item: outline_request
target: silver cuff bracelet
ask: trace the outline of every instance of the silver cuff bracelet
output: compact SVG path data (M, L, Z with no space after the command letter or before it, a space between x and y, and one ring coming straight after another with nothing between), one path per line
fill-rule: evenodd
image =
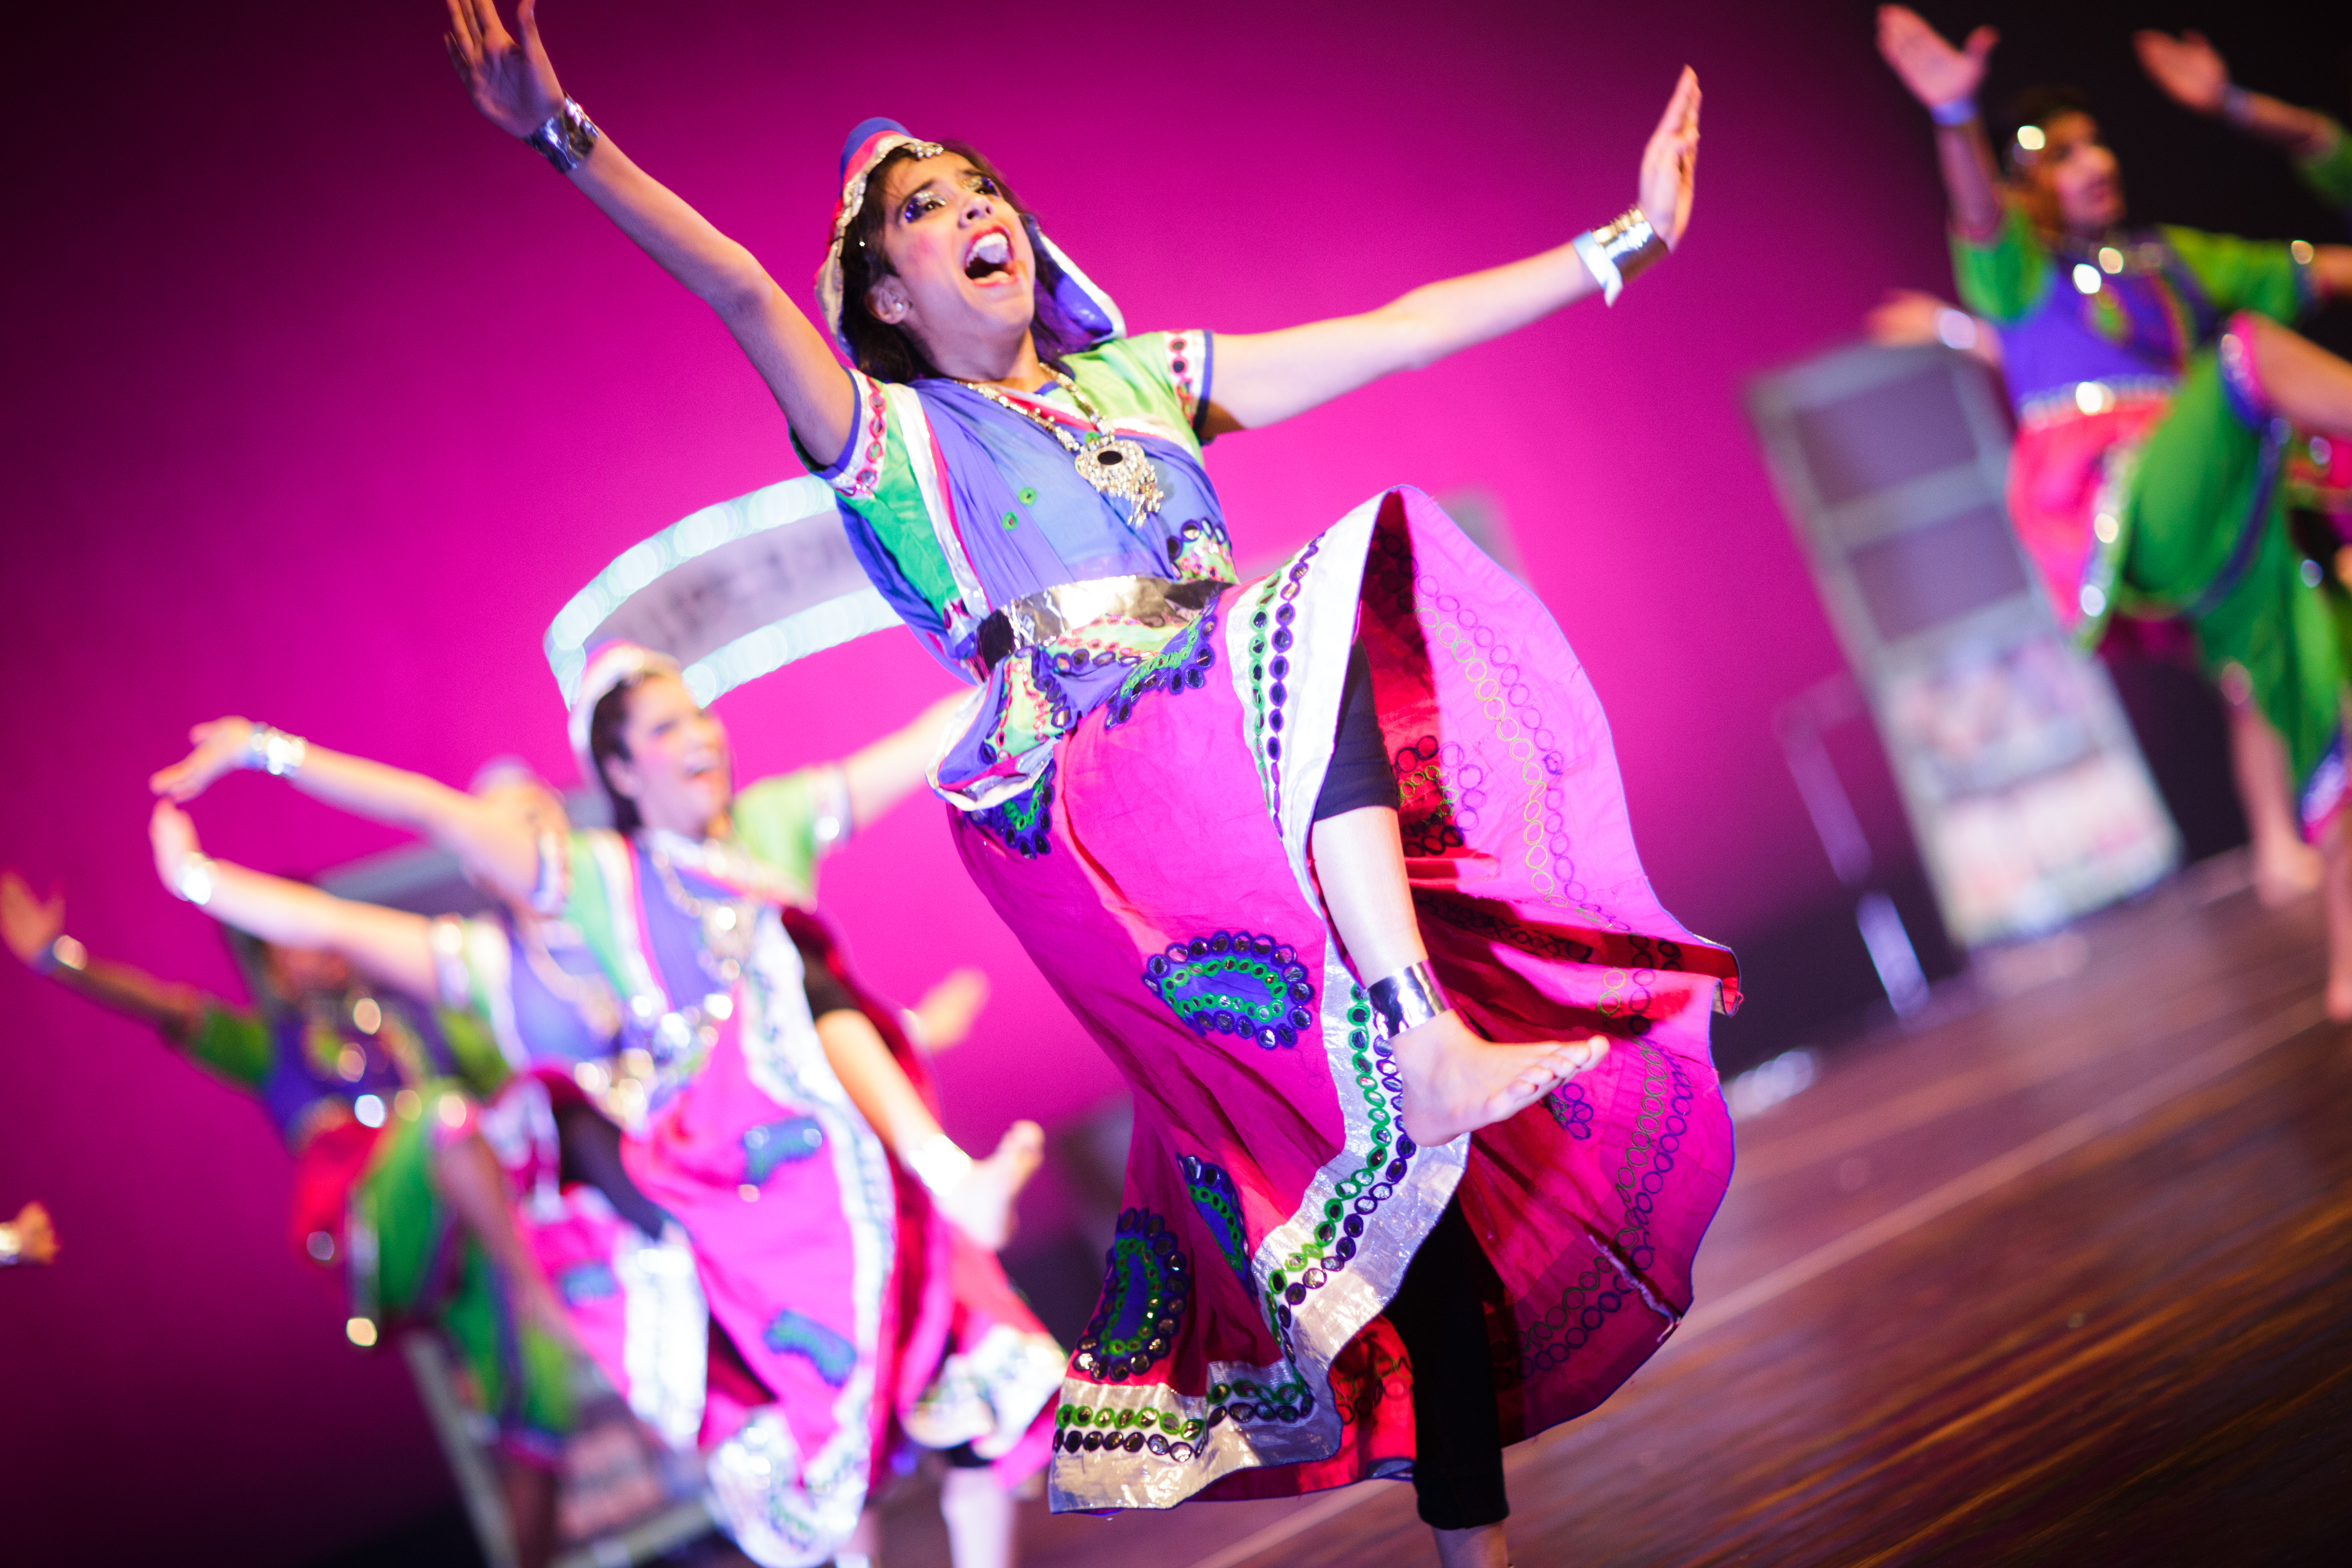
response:
M1387 1035L1392 1037L1432 1020L1454 1007L1426 962L1420 962L1368 986L1368 994L1372 1007L1382 1022Z
M268 725L260 725L254 728L247 742L244 764L247 769L265 772L274 777L286 777L299 772L307 758L307 741Z
M971 1172L975 1162L943 1132L930 1134L901 1156L902 1162L936 1197L944 1197Z
M1599 228L1577 237L1572 245L1603 290L1605 303L1614 305L1625 284L1667 253L1667 246L1637 205Z
M570 174L587 159L602 134L576 100L567 96L559 110L522 140L541 153L559 173Z
M202 907L209 903L215 888L214 863L210 858L198 851L186 856L175 877L171 890L182 900Z

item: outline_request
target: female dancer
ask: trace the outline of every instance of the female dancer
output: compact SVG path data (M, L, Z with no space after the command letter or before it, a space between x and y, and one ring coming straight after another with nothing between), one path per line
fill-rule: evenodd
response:
M566 1161L591 1165L619 1214L658 1234L673 1217L688 1240L710 1322L709 1364L672 1353L638 1362L607 1320L635 1304L588 1305L587 1344L657 1430L702 1434L720 1516L739 1545L764 1564L822 1563L848 1541L880 1465L908 1444L948 1450L954 1468L941 1500L961 1568L1010 1563L1011 1490L1043 1464L1062 1354L964 1227L992 1247L1003 1240L1011 1199L1037 1163L1038 1130L1020 1123L989 1162L970 1162L940 1131L924 1068L890 1013L855 989L821 927L807 916L818 858L916 787L940 720L938 710L843 762L761 781L735 795L727 737L660 656L617 644L590 660L572 729L586 772L604 779L623 832L566 832L552 799L482 798L231 719L198 727L191 757L155 776L159 791L184 798L275 746L299 758L281 772L307 792L365 815L424 828L509 895L510 924L444 927L443 950L465 969L445 984L490 1017L509 1047L570 1077L625 1129L616 1170L567 1114ZM549 1236L551 1270L566 1279L610 1234L574 1214L564 1236ZM396 921L411 968L429 939L422 920L374 911ZM568 1005L578 1025L531 1023ZM565 911L560 925L533 917L532 908Z
M349 1300L348 1337L363 1349L408 1322L434 1322L453 1341L482 1405L499 1418L500 1469L521 1563L545 1563L554 1548L557 1463L574 1416L571 1333L517 1230L507 1181L478 1130L476 1104L498 1094L510 1070L485 1032L446 1012L430 1022L355 981L341 956L310 946L231 937L259 1005L247 1011L93 955L63 930L63 899L38 900L14 871L0 871L0 935L21 962L95 1001L157 1027L166 1040L210 1072L254 1094L286 1140L298 1169L289 1239L310 1266L340 1275ZM183 851L159 840L159 867L173 892L226 919L256 876L194 856L192 836ZM301 899L326 895L291 884Z
M1186 331L1129 339L1108 298L1052 245L984 158L871 121L851 136L818 297L852 371L751 257L630 163L562 91L525 3L518 44L487 0L450 0L452 63L484 114L538 146L657 261L720 311L842 500L868 573L910 626L981 689L932 772L969 868L1134 1088L1139 1117L1105 1297L1064 1384L1054 1504L1091 1510L1292 1491L1411 1469L1446 1562L1503 1562L1501 1445L1592 1407L1648 1356L1689 1303L1688 1261L1728 1179L1729 1133L1706 1046L1708 1006L1733 991L1729 955L1696 941L1660 909L1635 858L1604 720L1558 628L1415 490L1377 497L1256 584L1235 587L1226 530L1198 448L1207 435L1274 422L1370 381L1527 324L1663 257L1688 218L1699 93L1685 72L1643 156L1637 209L1541 257L1420 289L1370 315L1242 338Z
M2118 166L2081 95L2053 88L2026 94L2004 182L1974 102L1996 37L1982 27L1957 48L1905 6L1880 9L1881 53L1937 122L1938 158L1951 201L1955 272L1965 304L2000 327L2005 372L2021 427L2011 467L2010 511L2063 626L2095 645L2116 612L2189 620L2208 669L2227 694L2245 693L2286 744L2303 831L2321 847L2329 938L2328 1013L2352 1020L2352 853L2341 821L2347 770L2342 706L2347 661L2330 614L2288 532L2279 472L2295 429L2352 434L2352 367L2284 326L2322 294L2352 291L2352 247L2251 242L2176 227L2126 231Z

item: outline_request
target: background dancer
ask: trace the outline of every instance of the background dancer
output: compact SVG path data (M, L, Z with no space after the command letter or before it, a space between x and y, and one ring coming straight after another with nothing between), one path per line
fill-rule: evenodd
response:
M37 1200L26 1203L12 1220L0 1223L0 1267L14 1267L26 1264L51 1264L61 1250L54 1226L46 1206Z
M1130 1507L1336 1485L1412 1463L1423 1510L1446 1562L1504 1562L1500 1445L1591 1408L1643 1361L1689 1302L1687 1262L1728 1178L1728 1131L1706 1047L1707 1007L1732 988L1730 963L1667 918L1639 869L1600 709L1551 621L1415 491L1381 497L1307 547L1272 578L1235 592L1228 533L1199 456L1208 434L1272 422L1622 285L1680 237L1689 211L1699 93L1686 71L1643 157L1638 208L1529 261L1423 289L1371 315L1240 339L1182 331L1129 339L1111 302L1051 244L984 158L870 121L851 135L818 299L854 374L751 256L634 166L562 92L525 4L518 44L486 1L451 0L450 58L483 113L538 147L655 258L720 311L845 504L868 574L911 626L982 691L935 769L967 866L1136 1090L1138 1120L1109 1280L1063 1391L1056 1508ZM1391 1402L1398 1329L1412 1352L1417 1454Z
M478 1129L477 1102L496 1096L509 1069L485 1032L446 1014L428 1020L356 982L340 954L230 933L257 1005L247 1010L92 954L65 931L62 895L39 900L13 870L0 870L0 933L18 960L81 994L154 1027L199 1067L254 1095L285 1140L297 1167L289 1240L309 1266L340 1279L348 1304L347 1335L362 1349L414 1323L437 1326L450 1340L484 1409L499 1420L500 1471L520 1560L529 1567L551 1558L562 1440L574 1424L573 1358L564 1317L517 1232L506 1178ZM154 829L159 873L173 894L227 920L260 878L198 854L186 818L159 805Z
M2011 462L2009 510L2063 628L2092 645L2116 613L2180 616L2193 626L2206 669L2228 690L2241 687L2284 741L2302 824L2326 860L2330 1016L2352 1019L2352 852L2345 842L2344 652L2327 605L2302 575L2277 480L2294 427L2352 432L2352 367L2284 327L2322 293L2352 291L2352 247L2243 241L2177 227L2126 231L2117 165L2081 96L2057 88L2025 94L2010 153L2014 177L2003 182L1974 100L1996 36L1981 27L1956 48L1905 6L1878 13L1880 51L1937 122L1938 158L1951 202L1955 273L1969 309L2000 326L2006 377L2021 426Z
M621 644L591 659L572 726L584 772L602 779L622 832L567 832L552 800L467 795L425 778L309 744L289 777L310 794L362 814L425 829L524 911L562 910L563 922L518 930L568 935L562 966L623 999L593 1077L598 1105L625 1129L616 1174L599 1183L639 1227L656 1233L674 1215L690 1240L712 1316L710 1382L699 1390L629 1389L642 1409L691 1395L729 1532L761 1563L821 1562L850 1539L866 1493L904 1440L951 1452L942 1506L963 1568L1011 1562L1013 1490L1042 1464L1061 1354L987 1254L957 1237L961 1226L992 1248L1008 1234L1011 1199L1035 1167L1041 1134L1023 1122L988 1162L966 1159L940 1130L919 1058L908 1047L893 1013L856 991L825 934L793 906L813 901L817 861L916 787L940 720L938 710L847 758L734 789L725 729L695 704L668 660ZM196 752L155 777L159 791L192 797L251 750L245 720L198 726ZM462 944L476 1007L524 1013L504 936L479 926ZM562 1111L568 1158L614 1171L610 1150L577 1112ZM516 1046L559 1068L569 1041L533 1040L516 1028ZM425 930L415 916L394 919L412 966Z

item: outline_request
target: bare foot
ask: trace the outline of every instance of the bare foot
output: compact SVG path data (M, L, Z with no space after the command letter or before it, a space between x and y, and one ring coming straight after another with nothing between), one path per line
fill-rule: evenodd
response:
M991 1157L974 1163L970 1173L937 1202L942 1213L977 1243L992 1250L1001 1249L1012 1237L1016 1196L1042 1163L1044 1144L1043 1131L1035 1122L1024 1120L1012 1125Z
M1404 1086L1402 1110L1407 1133L1419 1144L1431 1147L1517 1114L1560 1082L1596 1065L1607 1052L1609 1041L1597 1034L1582 1041L1501 1044L1486 1041L1472 1031L1457 1011L1450 1011L1396 1037L1392 1046Z
M2273 847L2259 847L2253 857L2252 878L2259 902L2265 908L2277 909L2292 904L2317 890L2324 878L2323 859L2317 850L2294 838Z

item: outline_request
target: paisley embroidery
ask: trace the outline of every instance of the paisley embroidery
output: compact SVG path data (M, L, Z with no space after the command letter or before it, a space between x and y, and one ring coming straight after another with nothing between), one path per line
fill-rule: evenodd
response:
M1141 980L1179 1018L1204 1037L1211 1031L1250 1037L1266 1050L1293 1046L1316 1025L1310 975L1293 948L1265 935L1221 931L1171 946L1150 960Z
M1031 789L997 805L969 814L968 820L1024 859L1034 859L1049 852L1052 828L1051 815L1055 763L1050 759Z
M1228 1173L1217 1165L1188 1154L1179 1159L1196 1212L1240 1279L1251 1301L1255 1302L1259 1293L1251 1268L1250 1250L1242 1215L1239 1194Z
M1072 1355L1071 1365L1075 1373L1097 1382L1118 1382L1142 1375L1171 1353L1190 1302L1192 1281L1190 1265L1160 1215L1140 1207L1123 1211L1107 1260L1107 1273L1098 1307Z
M795 1354L806 1359L826 1384L837 1387L845 1384L857 1362L856 1347L849 1338L799 1311L787 1309L776 1314L761 1335L768 1348L780 1355Z
M742 1134L741 1142L745 1156L743 1181L753 1185L762 1185L779 1165L797 1162L814 1155L823 1144L823 1132L814 1119L802 1115L753 1127Z

